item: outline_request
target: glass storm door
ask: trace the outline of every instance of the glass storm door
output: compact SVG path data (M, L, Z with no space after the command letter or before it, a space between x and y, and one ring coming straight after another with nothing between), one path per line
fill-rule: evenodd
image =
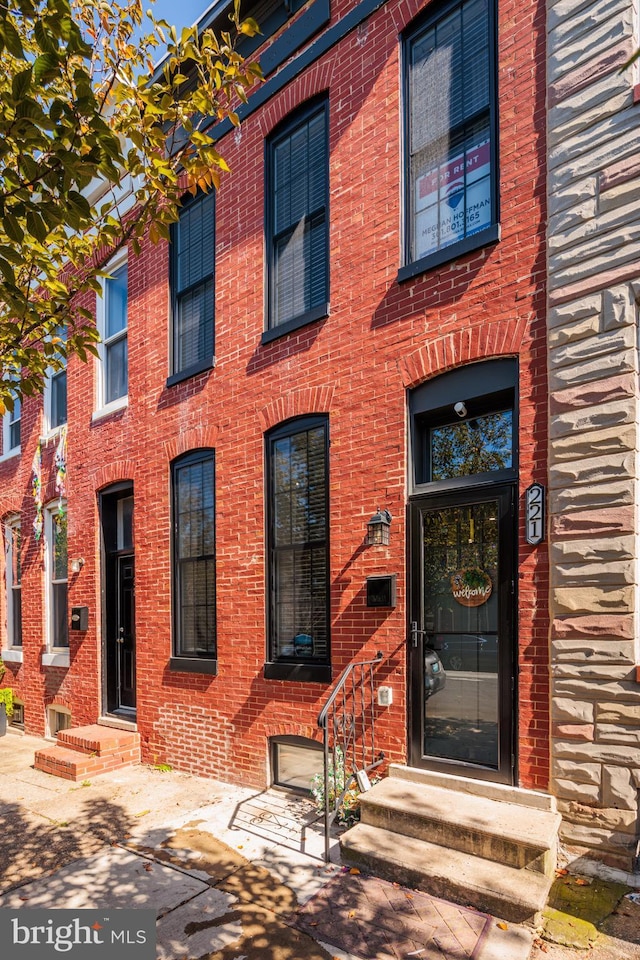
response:
M116 672L117 706L132 709L136 707L134 608L134 557L130 555L117 557L118 580L117 585L117 604L118 608L116 646Z
M411 746L412 764L480 778L511 783L514 777L513 738L513 666L514 660L513 613L513 574L514 530L511 487L494 487L484 493L469 491L423 499L412 504L412 557L413 605L410 635L411 692Z

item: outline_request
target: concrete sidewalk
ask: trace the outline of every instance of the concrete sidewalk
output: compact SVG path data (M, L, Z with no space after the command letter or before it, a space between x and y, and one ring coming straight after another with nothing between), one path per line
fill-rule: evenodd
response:
M33 770L33 754L43 741L11 733L0 740L0 821L3 838L0 855L0 907L153 907L157 913L157 960L200 958L211 960L395 960L411 956L423 960L527 960L534 933L475 911L322 861L323 838L310 802L274 790L262 793L180 773L139 766L105 774L78 785ZM551 945L545 957L555 956Z

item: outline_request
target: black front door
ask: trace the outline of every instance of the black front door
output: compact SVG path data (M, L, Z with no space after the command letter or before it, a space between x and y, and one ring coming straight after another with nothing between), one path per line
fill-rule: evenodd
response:
M411 505L412 604L409 654L411 681L410 745L412 765L507 783L514 783L514 672L516 659L514 628L514 547L513 486L488 487L486 492L468 490L417 499Z
M104 559L103 653L105 705L107 713L119 713L133 719L135 715L136 699L135 595L135 566L133 532L133 495L130 485L122 485L101 495Z
M117 586L116 603L117 609L115 645L116 661L116 709L136 709L136 688L134 595L134 555L121 556L117 557Z

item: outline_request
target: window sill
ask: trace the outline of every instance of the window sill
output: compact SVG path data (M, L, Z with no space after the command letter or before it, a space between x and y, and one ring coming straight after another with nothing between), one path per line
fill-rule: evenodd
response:
M70 666L70 659L69 650L51 653L43 653L41 658L42 666L64 667L67 668Z
M9 648L1 651L0 654L1 659L6 662L23 663L23 653L22 649L16 648Z
M326 684L331 682L332 678L331 665L314 663L266 662L264 666L264 679L286 680L304 682L316 682Z
M0 464L14 458L18 458L21 453L21 447L19 446L12 449L7 452L8 453L3 453L0 457Z
M167 378L165 386L170 387L199 374L210 370L214 368L216 364L215 356L213 358L205 360L186 368L171 375Z
M326 319L330 313L330 307L329 303L324 303L300 316L267 330L262 334L261 343L264 345L289 334L320 319Z
M67 425L66 421L65 423L52 428L47 428L40 438L41 443L47 443L53 440L58 439L62 431Z
M434 253L430 254L400 268L397 275L398 284L412 279L428 271L457 259L469 253L500 240L500 224L495 224L483 230L458 242L452 244Z
M169 661L169 670L172 672L199 673L205 675L217 676L218 670L218 664L217 659L209 659L178 657L171 657Z
M107 417L112 414L121 410L128 406L128 394L107 404L93 412L91 419L92 423Z

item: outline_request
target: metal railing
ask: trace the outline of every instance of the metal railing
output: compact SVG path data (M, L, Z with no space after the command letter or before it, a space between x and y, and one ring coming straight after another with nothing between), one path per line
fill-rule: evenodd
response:
M375 715L374 676L375 668L383 659L382 652L377 652L375 659L353 663L347 666L338 679L333 690L318 717L318 725L323 732L324 765L324 859L328 862L330 858L330 831L347 793L358 780L358 774L367 774L381 764L385 753L376 750L375 737Z

